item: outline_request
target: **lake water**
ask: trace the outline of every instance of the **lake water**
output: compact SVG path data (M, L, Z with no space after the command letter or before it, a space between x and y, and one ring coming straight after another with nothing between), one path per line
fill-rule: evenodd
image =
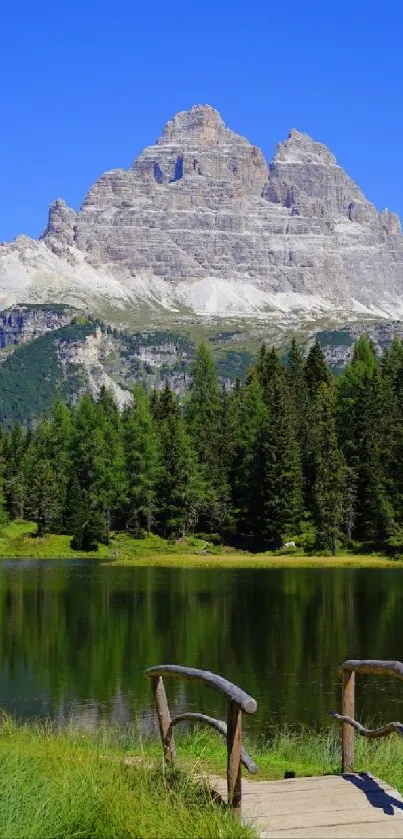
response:
M140 730L147 733L153 724L150 684L141 676L146 667L160 663L178 663L215 671L234 681L256 698L259 711L245 722L255 734L268 732L277 722L308 723L320 727L330 725L328 710L340 709L340 683L337 666L347 657L403 658L403 574L401 570L290 569L212 570L101 567L97 561L17 561L0 562L0 707L21 718L49 716L63 722L71 719L90 728L105 719L123 723L136 719ZM384 721L403 718L403 684L397 680L362 677L357 680L357 712L360 718ZM203 710L225 718L224 699L199 685L173 681L169 685L169 698L174 709Z

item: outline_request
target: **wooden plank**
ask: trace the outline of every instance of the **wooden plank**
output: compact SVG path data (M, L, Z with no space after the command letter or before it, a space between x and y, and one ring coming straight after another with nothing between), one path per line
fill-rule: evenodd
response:
M349 825L348 828L344 825L337 825L329 826L324 829L323 827L301 827L293 829L277 830L276 828L272 829L263 830L260 834L261 839L400 839L403 835L400 826L396 824L395 820L386 821L380 820L375 822L363 822Z
M349 789L355 790L358 788L353 784L347 784L344 775L326 776L273 781L256 781L250 782L244 779L242 793L243 799L257 795L263 795L271 798L280 795L287 797L292 795L313 791L320 795L329 788L329 780L334 790L338 789L346 795ZM379 785L372 779L363 782L360 778L360 786L362 783L362 792L367 794L374 795L379 791ZM385 793L397 796L399 801L403 802L403 798L389 785L380 782ZM225 791L225 782L224 778L212 777L211 781L214 787L216 785Z
M146 677L151 678L158 676L180 678L188 680L198 680L221 693L233 704L237 705L241 710L249 714L254 713L257 708L257 704L255 700L240 688L222 677L209 671L177 665L167 664L169 665L158 665L147 669L144 674Z
M258 814L260 805L267 809L271 818L283 816L303 814L307 816L312 813L317 815L318 807L318 790L311 789L307 791L297 791L292 794L282 793L275 796L263 796L243 793L242 800L245 813L249 807L255 807ZM385 798L384 793L380 792L371 796L371 802L364 796L360 800L357 796L357 790L353 788L347 792L332 790L327 794L322 792L320 804L321 812L325 815L339 810L341 806L344 812L377 813L379 809L383 809Z
M391 837L403 837L403 798L396 790L378 779L363 774L292 779L272 782L243 781L242 800L243 821L253 827L262 838L269 839L320 839L355 839L360 836L369 839L387 839ZM214 787L222 794L224 785L223 778L215 780Z
M363 791L368 792L375 792L379 790L379 784L381 784L382 789L397 792L385 782L379 782L370 775L356 775L353 773L344 775L339 774L296 778L291 779L270 781L255 780L250 783L246 781L244 791L245 796L252 791L259 791L263 792L267 795L275 795L281 793L291 793L295 791L309 789L328 789L330 784L333 788L338 787L344 791L349 787L356 788L351 779L358 779ZM223 779L214 777L213 780L223 783Z
M307 812L274 814L262 813L253 822L256 828L257 823L262 830L264 830L272 825L277 830L292 830L299 827L310 828L320 827L323 828L331 827L336 824L345 826L366 823L383 821L392 818L399 820L401 823L401 836L403 836L403 817L399 816L385 816L381 810L374 808L373 812L369 809L362 810L354 807L347 809L336 807L331 810L325 811L318 806L318 809Z
M240 816L241 806L241 720L242 715L239 707L228 701L227 716L227 802L236 815Z
M355 713L355 672L344 668L342 675L342 715L353 718ZM352 772L354 767L354 729L345 722L342 723L342 772Z

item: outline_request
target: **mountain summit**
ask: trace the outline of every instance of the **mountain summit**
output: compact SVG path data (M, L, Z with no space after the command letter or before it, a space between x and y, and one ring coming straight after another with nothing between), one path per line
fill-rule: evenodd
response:
M122 321L127 312L153 311L205 317L238 316L265 319L283 312L303 315L327 312L358 313L397 317L403 313L403 238L398 217L387 210L378 213L324 145L293 129L285 142L279 144L273 161L268 166L260 149L227 127L213 107L198 105L170 119L156 143L146 148L127 170L117 168L102 175L88 193L78 214L58 198L50 207L48 224L38 242L22 235L12 243L0 245L0 306L21 302L65 302L101 313L111 307L122 311Z

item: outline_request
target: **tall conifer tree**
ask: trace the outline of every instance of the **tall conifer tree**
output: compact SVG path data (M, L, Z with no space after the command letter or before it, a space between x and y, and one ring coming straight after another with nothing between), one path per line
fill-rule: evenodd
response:
M220 393L215 366L210 352L206 345L201 344L191 368L191 380L188 396L185 405L185 414L188 431L201 468L208 494L205 514L207 527L214 527L222 523L225 518L228 504L229 492L227 470L228 464L223 462L222 451L223 442L222 433L223 403Z
M203 483L191 446L177 399L167 384L160 396L157 410L161 465L157 487L157 519L163 536L183 536L190 529L195 527L205 502Z
M383 394L379 366L372 344L365 337L361 337L355 346L352 360L337 382L337 410L339 437L347 465L353 477L356 508L354 512L354 525L351 536L362 542L381 547L389 537L393 528L393 510L388 497L382 446L384 423Z
M309 350L305 365L305 377L310 398L314 399L321 385L328 383L331 379L331 375L326 363L323 351L318 341Z
M123 418L123 430L127 493L127 525L135 530L143 529L150 531L154 520L156 504L156 490L160 463L159 440L155 424L151 412L149 398L142 384L136 384L134 391L134 404L125 411Z
M255 492L253 498L253 514L256 537L267 546L279 547L286 533L297 530L302 512L302 477L300 452L296 436L296 427L294 407L288 387L286 371L274 349L266 355L259 370L265 404L265 415L258 434L255 453Z
M235 519L238 527L242 533L252 534L254 528L253 511L256 504L256 452L257 442L266 413L262 387L255 369L248 374L247 380L240 392L238 411L238 422L234 432L234 454L232 471L230 480Z
M96 408L96 419L95 440L96 450L94 462L95 469L93 490L99 509L105 513L107 543L109 542L110 530L115 518L123 507L126 494L125 474L123 441L121 431L121 421L119 411L111 393L102 387Z
M6 472L7 467L6 460L4 454L4 449L3 438L0 430L0 527L7 519L6 508L4 490L4 480Z
M314 412L316 416L314 450L315 478L313 491L314 503L314 520L316 527L316 536L317 546L321 549L329 549L335 555L337 541L340 536L344 517L345 483L345 468L337 437L334 400L334 390L333 383L329 382L320 386L315 399Z

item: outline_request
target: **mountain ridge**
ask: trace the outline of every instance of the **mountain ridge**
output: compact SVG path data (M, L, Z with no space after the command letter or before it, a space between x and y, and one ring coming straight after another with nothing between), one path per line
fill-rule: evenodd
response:
M61 399L72 407L85 392L98 397L103 386L109 390L120 409L131 402L134 384L139 381L149 390L161 390L167 382L178 396L182 396L190 381L191 365L196 353L197 341L191 335L163 329L135 332L114 327L97 318L60 304L25 304L0 311L0 426L11 428L16 421L34 427L41 416L48 415L56 399ZM321 344L327 363L336 375L351 361L355 341L363 334L369 336L379 357L396 339L403 340L403 322L385 321L378 323L352 323L334 329L322 330L299 336L298 343L305 356L316 339ZM213 328L207 340L222 385L230 389L237 379L243 381L258 355L259 342L241 330L218 332ZM276 347L282 357L287 358L291 338L277 335Z
M0 245L0 306L5 307L19 302L64 303L103 314L106 309L114 308L114 319L124 321L129 313L141 315L145 323L153 318L194 317L202 321L234 317L266 323L277 319L286 323L325 315L339 319L363 316L385 318L403 315L403 239L398 216L386 209L379 213L337 162L333 153L324 145L293 128L284 142L278 144L274 159L268 164L259 148L227 127L215 108L200 105L174 115L154 144L146 148L127 169L114 169L101 175L90 189L77 213L59 198L50 206L48 224L38 241L22 235L12 243Z

